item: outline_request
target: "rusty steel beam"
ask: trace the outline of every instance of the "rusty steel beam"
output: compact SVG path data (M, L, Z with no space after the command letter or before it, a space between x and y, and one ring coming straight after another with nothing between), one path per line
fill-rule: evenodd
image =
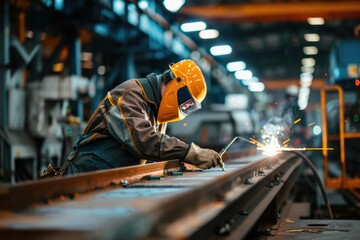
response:
M260 3L248 3L226 4L221 4L214 6L205 6L207 5L187 7L185 5L180 11L181 13L207 19L217 20L238 21L272 22L275 21L303 21L310 17L321 17L326 20L337 19L343 19L360 18L360 1L334 1L298 2L282 2Z
M172 160L173 161L160 162L143 165L127 167L82 174L74 176L56 177L21 183L14 185L4 185L0 186L0 209L13 209L26 207L36 203L45 203L53 199L59 198L61 196L70 197L75 194L89 192L98 189L103 189L115 185L121 186L125 181L129 184L139 182L144 176L151 175L161 175L169 171L177 171L181 168L180 161L176 160Z

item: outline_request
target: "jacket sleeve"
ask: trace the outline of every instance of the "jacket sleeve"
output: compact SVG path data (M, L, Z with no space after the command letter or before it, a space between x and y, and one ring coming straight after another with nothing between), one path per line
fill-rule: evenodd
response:
M174 137L171 137L156 130L150 121L146 110L148 102L146 100L140 89L130 89L124 93L111 108L109 112L109 116L107 122L110 134L135 155L140 158L144 158L150 160L157 161L175 159L183 159L187 153L189 148L189 145Z

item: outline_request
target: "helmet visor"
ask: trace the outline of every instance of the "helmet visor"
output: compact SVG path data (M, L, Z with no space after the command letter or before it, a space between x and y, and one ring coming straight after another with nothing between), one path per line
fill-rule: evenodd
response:
M191 94L187 86L183 86L185 87L180 88L177 93L178 97L179 108L182 114L183 114L186 116L187 116L196 111L200 109L201 109L201 104L196 101Z

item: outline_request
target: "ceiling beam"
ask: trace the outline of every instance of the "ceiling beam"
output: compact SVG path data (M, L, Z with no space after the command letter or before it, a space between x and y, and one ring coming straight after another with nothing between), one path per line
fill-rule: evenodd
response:
M283 90L287 87L291 85L299 85L300 81L301 80L297 79L293 78L295 79L274 80L268 80L264 79L260 80L264 83L266 89L270 91L279 90ZM325 86L325 82L324 79L316 78L318 79L313 79L311 86L311 89L320 89Z
M282 21L303 21L310 17L322 17L326 20L339 19L360 18L360 1L352 1L348 0L344 1L339 0L337 1L295 2L255 3L220 4L215 6L205 6L207 5L183 7L180 11L182 13L206 19L236 21L255 21L259 22Z

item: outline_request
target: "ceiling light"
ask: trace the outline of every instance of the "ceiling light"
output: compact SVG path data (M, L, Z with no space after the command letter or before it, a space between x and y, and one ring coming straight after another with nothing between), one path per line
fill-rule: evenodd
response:
M259 82L259 79L257 77L253 77L249 79L243 79L241 80L242 84L246 86L253 82Z
M307 20L310 25L323 25L325 22L323 18L317 17L315 18L308 18Z
M226 66L226 67L229 72L233 72L241 70L244 70L246 67L246 63L242 61L236 61L234 62L229 62Z
M302 65L306 67L311 67L315 66L315 64L316 62L314 58L303 58L301 61Z
M164 0L163 3L163 4L167 10L168 10L172 12L176 12L182 7L185 2L185 0Z
M303 50L304 54L307 55L316 55L318 52L318 48L314 46L306 46L308 47L304 47Z
M302 82L307 83L312 81L313 79L313 75L310 73L301 73L300 76L300 82Z
M185 32L200 31L206 29L207 26L205 22L201 21L199 21L197 22L183 23L180 28L181 28L182 31Z
M239 70L241 71L236 71L235 73L235 77L240 80L248 80L252 78L253 76L252 72L249 70Z
M309 42L318 42L320 40L320 36L317 34L305 34L304 37L305 40Z
M314 67L310 66L302 66L301 68L301 72L306 73L314 73Z
M232 51L232 50L231 46L227 45L220 45L218 46L214 46L210 48L210 51L213 56L226 55L231 53Z
M253 83L249 83L248 88L249 91L254 92L263 92L265 89L265 85L261 82L251 82Z
M203 30L199 32L199 37L203 39L214 39L218 37L219 35L219 31L215 29L206 29L208 30Z
M148 1L143 0L139 0L141 1L138 1L138 5L140 9L144 10L148 8Z

